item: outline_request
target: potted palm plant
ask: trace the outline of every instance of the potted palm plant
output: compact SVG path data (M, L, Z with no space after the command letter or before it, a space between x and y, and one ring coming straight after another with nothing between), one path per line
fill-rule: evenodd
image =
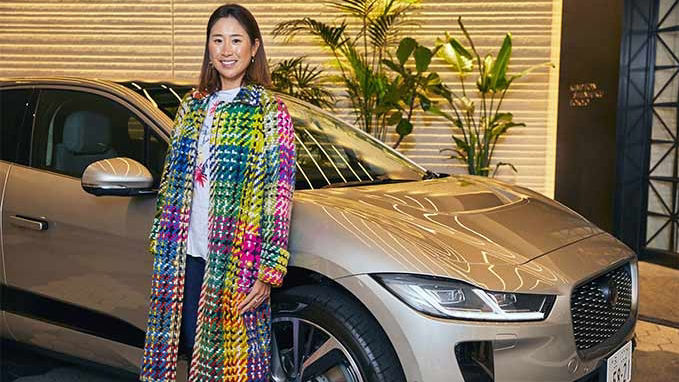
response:
M521 122L516 122L512 113L501 111L501 106L512 83L538 68L553 65L548 62L532 66L515 75L509 75L508 71L512 50L512 33L507 33L497 54L487 54L482 58L460 17L457 22L469 46L446 33L444 38L437 38L436 55L448 63L449 67L456 72L461 87L461 93L450 90L442 94L452 112L443 111L437 104L429 104L427 110L448 120L454 130L461 132L452 134L455 146L451 148L442 149L441 152L451 152L450 158L460 160L466 164L470 175L494 176L500 166L509 166L516 172L516 168L512 164L503 162L496 163L494 171L490 174L492 157L498 140L511 128L526 125ZM469 89L469 78L475 71L478 77L473 83L476 91ZM473 94L477 95L477 101L472 100Z
M399 35L413 22L408 21L408 16L422 0L334 0L327 2L328 6L342 14L337 23L331 24L308 17L281 22L273 30L274 37L282 37L290 39L300 34L312 35L332 54L332 66L340 73L332 79L344 88L346 98L350 103L356 118L356 122L363 130L384 141L387 135L389 125L388 117L392 115L394 102L389 93L391 82L388 69L383 62L388 57L390 48L398 42ZM347 27L350 23L361 26L354 34ZM409 134L410 130L402 127L397 132Z

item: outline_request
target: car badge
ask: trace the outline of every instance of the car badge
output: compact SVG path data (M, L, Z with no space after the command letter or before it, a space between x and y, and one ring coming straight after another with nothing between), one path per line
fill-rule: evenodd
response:
M616 306L618 302L619 298L619 293L617 284L613 278L607 278L602 280L597 283L597 288L601 293L606 304L611 308Z

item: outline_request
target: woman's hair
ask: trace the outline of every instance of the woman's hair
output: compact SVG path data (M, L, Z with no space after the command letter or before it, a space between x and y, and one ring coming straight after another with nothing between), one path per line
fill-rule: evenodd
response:
M216 22L222 18L232 17L237 20L244 29L249 37L251 45L255 43L255 39L259 39L259 47L255 56L255 62L248 65L243 80L244 84L258 84L267 87L271 87L271 77L266 56L261 33L257 23L252 13L242 6L235 4L226 4L217 8L210 17L207 25L205 46L203 60L199 79L198 90L210 93L221 90L221 80L218 72L214 67L209 65L210 61L209 47L210 35L212 28Z

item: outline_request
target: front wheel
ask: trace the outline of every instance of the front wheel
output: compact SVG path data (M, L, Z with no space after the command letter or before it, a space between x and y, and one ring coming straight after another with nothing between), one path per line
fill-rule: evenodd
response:
M330 286L313 285L296 287L277 293L272 300L272 319L273 341L272 380L279 382L406 382L400 363L392 346L383 330L371 315L359 304L344 293Z

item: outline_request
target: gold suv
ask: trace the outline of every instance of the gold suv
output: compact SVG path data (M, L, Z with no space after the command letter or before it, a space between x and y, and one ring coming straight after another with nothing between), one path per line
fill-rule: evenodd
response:
M637 316L638 282L636 256L628 247L560 204L528 189L485 178L441 175L428 171L375 139L317 108L286 97L285 101L294 120L298 167L290 241L291 261L284 285L273 295L274 381L383 381L387 382L514 381L630 381L633 330ZM163 164L172 119L181 97L190 87L167 83L115 82L74 78L0 79L0 222L2 309L0 331L3 338L136 373L141 361L152 265L147 239L155 207L155 190Z

